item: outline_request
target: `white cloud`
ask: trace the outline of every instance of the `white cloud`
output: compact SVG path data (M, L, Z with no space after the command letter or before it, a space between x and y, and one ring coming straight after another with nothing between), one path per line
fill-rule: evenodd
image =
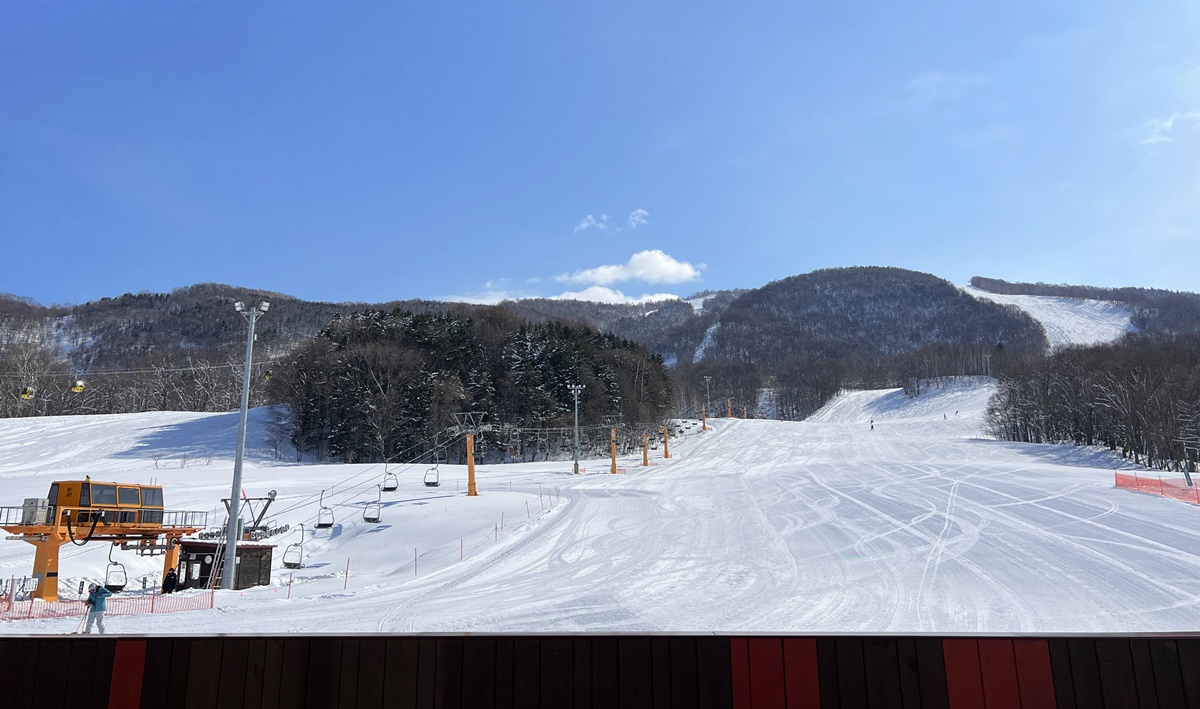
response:
M587 214L575 227L573 232L577 233L591 228L595 228L604 231L609 229L609 221L610 217L606 214L601 214L598 218L591 214Z
M457 303L463 303L481 305L494 305L506 300L515 300L532 297L526 293L498 290L486 290L479 293L440 296L435 299L442 302Z
M636 229L637 227L648 223L647 217L648 219L649 213L645 210L640 208L633 211L629 216L628 221L628 225L630 229Z
M562 274L555 277L558 282L604 285L625 281L635 280L651 283L677 284L699 279L704 265L695 266L690 263L679 261L660 250L645 250L632 255L625 264L605 265L578 271L571 274Z
M1144 145L1154 145L1172 142L1178 142L1176 137L1168 135L1180 127L1200 128L1200 111L1191 111L1183 112L1177 111L1163 119L1154 119L1147 121L1143 124L1143 131L1148 134L1140 143Z
M566 292L549 298L556 300L579 300L612 304L640 304L648 302L667 300L678 300L679 296L667 293L645 294L636 297L627 295L618 290L598 285L594 285L580 291L572 292Z

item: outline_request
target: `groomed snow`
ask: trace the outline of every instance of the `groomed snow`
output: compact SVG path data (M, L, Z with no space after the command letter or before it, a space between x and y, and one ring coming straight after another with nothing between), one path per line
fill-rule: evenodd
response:
M1130 322L1131 313L1125 305L1108 301L1047 296L993 294L970 286L961 286L962 290L976 298L1017 307L1042 324L1052 350L1071 345L1087 345L1111 342L1136 329Z
M608 476L606 461L585 461L587 476L571 477L567 461L481 468L479 498L462 494L463 469L442 465L442 488L421 485L425 465L401 471L401 490L386 498L382 525L365 524L356 505L373 496L382 470L368 465L277 464L262 448L264 413L257 410L245 486L250 496L277 488L281 523L313 519L318 490L341 480L333 495L339 526L307 537L308 567L296 573L292 600L285 599L287 573L277 568L274 587L216 594L217 610L110 618L111 632L162 634L419 631L1027 632L1200 631L1200 540L1195 533L1200 507L1113 488L1113 472L1122 462L1102 451L990 441L979 436L991 385L977 379L952 382L912 400L899 391L846 392L807 422L715 420L706 434L695 425L671 443L671 460L654 451L655 467L639 468L640 459L622 459L627 475ZM217 509L228 490L235 415L161 414L0 421L0 478L7 505L44 493L52 479L86 471L98 479L163 481L169 509ZM107 549L65 547L62 574L70 582L102 573ZM32 547L12 540L0 546L0 569L6 575L28 573ZM0 622L0 633L58 633L73 630L75 619ZM213 461L179 468L179 448L213 452ZM123 555L132 575L157 572L159 563ZM413 574L414 546L422 556Z

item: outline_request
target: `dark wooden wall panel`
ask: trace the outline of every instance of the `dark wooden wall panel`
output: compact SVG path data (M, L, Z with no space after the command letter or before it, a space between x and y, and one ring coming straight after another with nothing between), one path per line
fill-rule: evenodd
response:
M1200 639L1167 637L989 638L884 637L554 636L445 636L401 637L372 636L143 638L85 637L0 638L0 679L5 707L103 707L265 709L300 707L382 709L386 707L586 707L632 709L656 707L722 709L730 707L872 709L883 707L946 709L1157 708L1200 709Z
M615 637L597 637L592 639L591 646L592 680L591 707L618 707L619 703L621 681L619 670L619 640Z
M356 700L358 709L384 709L384 689L386 682L385 671L387 655L387 639L380 637L362 637L359 642L357 675ZM397 667L396 671L401 672L403 668Z
M222 651L225 644L223 640L214 638L192 639L188 664L186 669L187 675L182 701L184 709L218 709L219 681Z
M868 707L896 706L898 700L902 700L898 645L895 638L863 638L862 643L863 660L865 676L865 685Z
M698 687L697 643L695 638L675 637L668 639L670 659L671 708L676 709L692 709L698 705Z
M1095 642L1095 647L1104 706L1109 709L1120 707L1138 707L1140 703L1138 695L1131 648L1128 640L1120 639L1100 639Z
M730 671L731 663L731 643L727 638L713 637L702 637L697 639L696 648L698 679L697 683L699 697L698 706L702 709L730 709L734 706L733 693L733 677Z
M463 655L463 638L453 637L437 638L436 645L435 670L434 707L449 709L459 709L462 705Z
M244 638L230 638L223 641L223 646L218 683L218 707L236 707L244 705L246 685L249 672L249 640Z

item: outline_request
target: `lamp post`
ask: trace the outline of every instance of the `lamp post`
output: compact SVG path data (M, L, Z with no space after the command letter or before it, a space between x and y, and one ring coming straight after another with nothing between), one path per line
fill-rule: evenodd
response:
M586 385L578 384L572 384L567 387L574 397L574 441L573 458L574 462L573 469L574 474L579 474L579 395Z
M249 324L244 368L242 393L229 512L224 562L222 576L222 588L232 590L235 584L237 535L240 517L239 507L243 461L247 423L250 381L255 324L258 318L265 314L271 306L269 302L263 301L256 307L246 308L243 302L239 301L234 303L235 310L241 314Z
M705 410L711 410L711 403L710 386L712 378L710 375L704 375L703 378L705 382L706 388L706 405Z

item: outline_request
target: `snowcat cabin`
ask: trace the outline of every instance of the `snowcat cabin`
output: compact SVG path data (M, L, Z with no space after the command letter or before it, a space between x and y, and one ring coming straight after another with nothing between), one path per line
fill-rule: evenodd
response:
M61 508L72 510L71 524L78 525L120 526L155 527L163 524L163 495L161 486L104 482L87 479L82 481L59 481L52 483L48 495L49 504L52 509Z

